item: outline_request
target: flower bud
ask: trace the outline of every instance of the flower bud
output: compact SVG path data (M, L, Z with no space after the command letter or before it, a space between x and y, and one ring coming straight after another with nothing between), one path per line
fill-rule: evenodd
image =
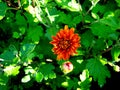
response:
M73 69L73 64L69 61L65 62L61 65L61 70L62 70L64 74L70 73Z

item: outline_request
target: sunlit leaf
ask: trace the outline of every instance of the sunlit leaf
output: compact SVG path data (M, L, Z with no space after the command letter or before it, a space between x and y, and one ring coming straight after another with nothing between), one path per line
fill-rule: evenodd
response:
M35 72L35 70L30 66L28 66L24 69L26 75L27 74L34 74Z
M92 5L94 6L101 0L88 0L91 1Z
M62 6L62 8L67 9L71 11L82 11L81 5L80 4L75 1L77 0L70 0L72 1L64 0L55 0L58 5Z
M92 12L91 14L94 19L99 19L99 16L95 13Z
M17 76L15 75L19 74L19 72L20 66L16 66L10 65L11 66L6 66L4 70L5 74L8 76Z
M30 75L25 75L27 76L24 76L21 80L22 83L26 83L30 81L31 77L30 79Z
M89 78L89 72L86 68L85 71L84 69L81 75L80 73L80 80L81 80L79 84L81 89L84 90L89 90L89 89L91 85L90 84L92 80L92 78Z
M89 78L89 74L88 70L83 70L82 74L80 76L80 80L83 81L88 78Z
M41 72L37 72L35 75L35 78L37 82L41 82L43 79L43 74Z
M120 61L120 57L119 59L120 53L120 47L119 46L115 46L117 47L112 48L111 53L113 60L118 61Z

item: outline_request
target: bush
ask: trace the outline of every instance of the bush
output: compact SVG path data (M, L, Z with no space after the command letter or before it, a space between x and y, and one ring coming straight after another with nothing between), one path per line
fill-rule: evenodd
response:
M101 89L103 88L106 83L107 79L112 78L111 73L111 69L116 73L120 72L120 67L118 63L120 62L120 8L120 0L4 0L0 0L0 90L27 90L31 89L42 90L57 90L61 89L70 90L90 90L92 86L93 82L97 83Z

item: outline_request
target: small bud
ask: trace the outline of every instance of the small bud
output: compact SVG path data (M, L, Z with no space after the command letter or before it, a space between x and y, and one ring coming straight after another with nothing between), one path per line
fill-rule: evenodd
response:
M71 62L67 61L68 62L64 62L61 66L61 70L62 70L64 74L70 73L73 69L73 64Z

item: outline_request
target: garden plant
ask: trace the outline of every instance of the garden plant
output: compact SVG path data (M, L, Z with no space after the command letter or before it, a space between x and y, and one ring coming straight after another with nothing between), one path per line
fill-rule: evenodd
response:
M104 90L120 90L118 89L113 89L105 86L112 77L112 73L120 73L120 0L0 0L0 90ZM97 86L97 88L93 87ZM120 78L117 79L120 80Z

